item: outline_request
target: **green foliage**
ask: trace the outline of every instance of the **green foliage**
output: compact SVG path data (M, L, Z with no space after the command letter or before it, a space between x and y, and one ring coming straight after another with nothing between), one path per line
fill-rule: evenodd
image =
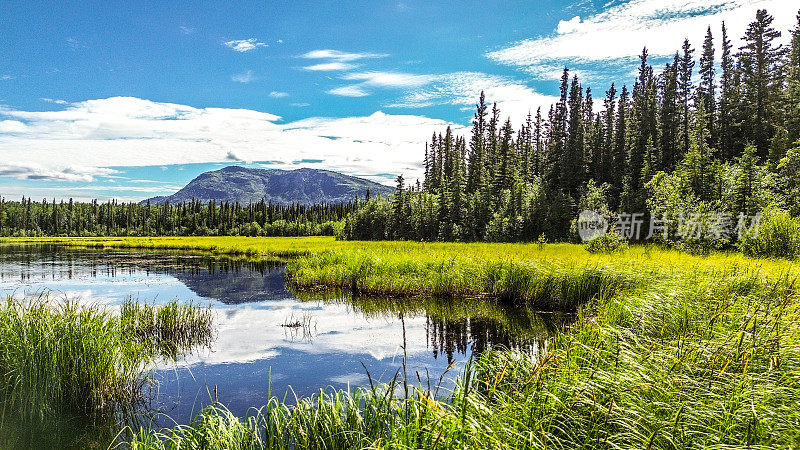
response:
M584 243L584 248L591 253L612 253L626 249L628 246L627 242L624 242L616 232L612 230L602 235L596 237Z
M143 346L137 342L126 339L113 315L96 307L81 307L76 302L64 301L51 305L46 298L19 300L9 297L0 306L0 390L10 405L30 416L43 416L61 409L93 412L135 400L140 383L139 372L142 362L146 359Z
M800 140L795 143L793 148L789 149L786 156L780 160L777 168L785 186L785 194L791 214L796 217L800 215Z
M98 306L82 306L73 301L50 301L45 297L21 300L9 297L0 306L0 390L6 406L21 412L26 417L44 417L55 412L112 413L119 407L129 406L139 399L140 389L146 378L142 371L152 358L163 353L159 349L170 348L174 352L185 349L192 339L199 339L200 334L209 332L208 314L190 305L170 304L164 307L141 306L128 302L121 318ZM199 333L189 339L188 327Z
M744 235L739 245L741 251L749 256L762 257L796 259L800 254L800 220L794 219L785 211L772 207L768 207L762 211L759 226L747 231Z

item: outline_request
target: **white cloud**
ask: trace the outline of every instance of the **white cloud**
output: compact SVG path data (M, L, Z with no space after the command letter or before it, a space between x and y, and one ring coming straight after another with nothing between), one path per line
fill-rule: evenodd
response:
M580 16L574 16L573 18L567 21L559 21L557 28L557 34L563 34L578 31L581 21Z
M303 67L303 69L311 71L344 71L353 69L358 67L358 65L348 63L340 62L330 62L326 63L323 63L306 66Z
M0 163L0 176L10 176L18 179L62 181L72 181L93 182L96 176L106 176L117 172L107 168L74 166L70 165L63 166L56 168L47 167L36 163L24 163L20 164L8 163Z
M395 88L399 88L418 87L426 84L434 80L437 77L433 75L421 75L397 72L368 71L343 75L341 79L350 80L362 81L364 85L376 87Z
M504 64L525 67L532 74L543 73L547 79L552 79L552 71L541 71L535 68L540 65L561 67L596 62L606 63L615 60L637 58L645 45L651 55L669 56L679 49L684 38L688 38L697 49L702 43L707 27L711 26L715 36L715 44L720 45L720 25L724 20L736 48L736 39L743 34L747 26L754 18L756 10L765 8L775 16L774 27L779 30L787 30L792 27L798 7L795 2L783 0L631 0L623 3L609 3L604 11L581 20L580 15L561 21L552 35L535 37L518 42L506 48L487 53L488 58Z
M285 92L276 91L272 91L268 94L270 97L277 98L284 98L289 96L289 94Z
M53 103L61 105L66 105L69 103L65 100L48 98L42 97L44 98L40 98L40 100L51 103Z
M485 94L487 103L497 102L503 117L510 116L515 123L519 123L527 116L528 112L535 113L537 107L541 106L544 113L550 105L557 101L557 97L542 94L510 78L506 77L475 72L458 72L436 76L429 85L410 92L399 101L389 106L396 107L414 108L445 104L469 106L475 106L482 90Z
M382 58L389 55L385 54L364 52L359 53L357 52L345 52L337 50L327 49L319 49L310 51L300 56L300 57L308 59L329 59L342 62L359 60L369 58Z
M257 38L250 38L248 39L238 40L234 40L228 41L223 43L223 45L237 52L246 52L257 49L259 47L264 47L269 46L265 43L259 42Z
M352 73L342 76L341 79L351 81L360 81L360 83L344 86L332 89L326 92L333 95L353 97L362 97L370 95L371 91L376 88L389 88L402 89L417 88L425 85L437 79L437 75L421 75L398 72L367 71L367 72Z
M231 78L232 81L242 83L248 83L256 79L252 70L247 70L246 72L232 75Z
M335 88L328 90L327 93L332 95L348 97L364 97L370 95L362 86L358 85L349 85Z
M6 74L4 74L0 76L0 80L5 81L10 80L14 78L13 76Z
M0 154L4 155L2 171L6 176L84 181L109 173L107 167L124 166L156 166L180 163L226 162L231 156L243 161L275 161L275 168L297 168L293 161L305 159L323 161L309 166L362 175L377 181L386 182L379 173L404 173L408 179L420 177L424 143L433 130L442 130L449 124L445 121L414 115L392 115L379 112L363 117L335 118L312 118L286 123L278 123L280 117L272 114L245 109L200 108L128 97L115 97L73 103L59 111L25 111L0 107L0 127L13 132L0 132Z
M180 26L179 28L183 34L188 35L192 34L195 32L195 28L183 26Z
M20 121L12 120L2 120L0 123L0 133L24 133L27 129L26 125Z
M338 87L327 91L331 95L354 97L364 97L370 95L375 89L400 89L406 91L399 100L386 106L394 108L420 108L438 105L451 105L474 106L482 90L485 94L488 102L497 102L504 117L509 116L517 123L524 119L529 111L534 112L541 106L545 112L559 98L552 96L544 95L511 78L507 77L476 72L458 72L443 74L414 74L398 72L365 71L343 75L341 79L360 82L355 84ZM560 79L562 69L559 69L557 74Z

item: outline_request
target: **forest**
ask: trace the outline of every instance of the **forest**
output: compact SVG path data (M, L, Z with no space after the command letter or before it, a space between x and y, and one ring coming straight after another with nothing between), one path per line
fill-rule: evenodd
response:
M359 207L358 202L306 205L301 204L279 205L263 201L246 205L235 202L222 202L218 204L213 200L207 204L196 201L172 205L168 203L157 205L148 202L141 204L110 201L103 203L95 201L88 203L44 199L39 203L23 197L18 203L0 199L0 236L28 237L43 236L201 236L225 235L260 236L294 236L335 235L341 228L344 217Z
M800 245L797 217L800 212L800 12L788 46L779 43L782 33L772 27L773 17L761 9L743 35L743 46L734 50L728 28L720 24L721 55L715 55L715 32L710 26L695 62L695 50L688 40L660 70L651 65L646 47L641 53L637 79L631 88L612 83L601 99L595 99L592 90L564 68L560 86L560 100L547 111L537 109L516 129L495 105L488 105L483 93L478 101L469 137L456 136L450 129L434 133L426 145L424 181L408 188L402 176L397 178L397 192L391 199L373 199L347 219L343 234L350 239L397 239L459 241L576 241L575 219L581 210L595 210L613 224L622 213L642 213L645 228L653 217L695 218L702 232L688 234L677 228L666 237L658 234L652 239L702 252L740 244L738 236L711 236L709 230L713 217L762 216L762 227L790 228L790 245Z

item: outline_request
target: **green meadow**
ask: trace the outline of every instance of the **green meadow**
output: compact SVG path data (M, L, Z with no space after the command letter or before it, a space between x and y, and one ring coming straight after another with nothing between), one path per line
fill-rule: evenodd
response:
M66 245L111 248L172 249L288 260L287 281L298 291L344 291L354 294L353 305L369 313L372 303L362 295L390 297L397 310L420 308L429 297L440 297L454 309L467 308L492 316L494 305L508 303L524 309L565 311L570 317L544 342L536 358L503 348L489 351L460 370L455 389L447 392L413 382L416 377L399 375L392 383L344 391L322 390L315 396L299 399L276 398L267 392L247 417L235 417L220 403L203 411L191 423L164 430L131 430L130 448L540 448L656 448L737 447L788 448L800 446L800 333L797 277L800 268L790 260L751 259L735 252L699 256L653 247L634 246L608 254L587 252L581 245L563 244L419 243L409 242L345 242L327 238L194 237L188 238L48 239ZM147 313L141 323L152 323L153 313Z

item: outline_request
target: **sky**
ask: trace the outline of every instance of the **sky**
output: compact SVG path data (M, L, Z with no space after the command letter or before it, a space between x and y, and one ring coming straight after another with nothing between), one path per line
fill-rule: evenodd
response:
M632 84L642 48L647 45L653 63L662 66L687 38L698 49L709 25L719 44L721 22L725 21L735 46L757 9L764 8L775 16L774 26L785 33L795 25L798 3L788 0L470 1L236 1L62 1L2 0L0 4L0 196L15 200L19 197L134 201L175 192L200 173L233 164L280 169L307 167L330 169L391 185L399 173L409 180L421 178L425 141L450 125L458 133L466 134L480 91L517 125L540 106L545 112L554 101L562 69L566 66L600 97L612 82Z

